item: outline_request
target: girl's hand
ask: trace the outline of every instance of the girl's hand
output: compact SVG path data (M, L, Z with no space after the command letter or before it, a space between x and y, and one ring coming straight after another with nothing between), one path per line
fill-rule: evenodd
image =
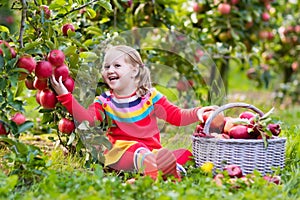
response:
M60 76L58 81L56 80L54 75L53 74L50 78L50 81L53 88L58 95L67 94L68 92L67 88L66 88L62 82L62 76Z
M197 111L197 115L200 122L202 123L204 122L203 115L205 112L217 110L216 109L220 107L215 105L214 105L212 106L206 106L201 108Z

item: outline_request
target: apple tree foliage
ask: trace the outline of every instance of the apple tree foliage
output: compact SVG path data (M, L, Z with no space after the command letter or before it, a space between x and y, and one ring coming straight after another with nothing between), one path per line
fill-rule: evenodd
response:
M101 57L96 53L102 51L109 39L118 34L131 37L130 44L141 49L141 54L147 64L155 63L153 77L154 83L162 77L160 66L168 66L172 69L169 74L175 74L168 79L165 88L158 84L159 89L164 91L173 100L182 101L181 94L188 103L193 104L192 99L187 99L192 90L203 105L213 98L208 91L213 90L222 94L222 83L227 90L227 83L230 76L229 62L235 62L247 73L248 77L257 81L259 85L268 85L272 76L284 74L283 83L292 87L297 78L296 73L298 64L299 42L299 34L294 27L286 36L279 31L290 26L296 27L299 23L299 5L268 0L235 0L225 1L217 0L213 1L199 0L192 1L180 0L158 0L154 1L116 0L15 0L0 4L2 9L9 10L15 14L15 25L13 29L9 24L1 23L0 28L0 39L9 42L10 46L17 52L14 58L4 43L0 44L3 53L0 57L0 90L1 121L12 135L17 136L34 125L29 121L19 128L8 119L15 112L20 111L24 112L24 106L27 102L23 94L27 90L19 74L25 70L16 68L16 62L21 55L31 55L36 61L45 60L49 52L54 49L59 49L63 51L72 76L76 81L75 97L85 106L93 100L94 96L102 91L99 68L95 67L95 63L101 63ZM64 108L58 103L55 109L44 109L37 104L37 108L42 115L41 124L51 129L58 130L58 121L64 117L72 118ZM77 152L82 146L76 134L64 135L57 131L61 144ZM214 61L208 71L203 69L200 60L208 56ZM75 31L69 31L65 36L60 28L67 23L74 24ZM220 6L225 2L231 7L227 15L222 12ZM224 98L221 96L215 103L220 104ZM293 38L289 44L284 38ZM42 6L48 6L49 12L45 10ZM144 50L140 45L149 45ZM177 89L179 95L172 95ZM35 95L34 91L27 94ZM221 76L216 76L219 71ZM101 136L99 140L104 141ZM28 76L33 77L34 73Z

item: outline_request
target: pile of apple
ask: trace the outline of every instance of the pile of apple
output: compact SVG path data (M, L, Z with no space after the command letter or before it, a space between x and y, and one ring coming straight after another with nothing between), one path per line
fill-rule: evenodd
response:
M207 135L203 132L204 126L208 117L214 111L208 111L203 114L203 119L204 121L197 125L195 130L193 134L194 136L205 137L211 137L223 139L262 139L267 138L265 139L273 138L277 137L281 131L281 127L279 123L272 123L270 118L268 117L271 113L271 111L266 114L262 117L255 113L248 111L241 112L238 117L234 117L224 116L223 113L218 114L213 120L210 126L210 131L211 133Z
M24 55L19 58L17 62L17 67L25 69L27 71L20 74L20 80L25 79L25 84L28 89L33 90L37 90L36 95L36 99L37 103L41 105L45 109L55 109L57 102L58 102L55 91L52 89L49 78L54 75L55 79L58 81L61 76L63 83L69 92L73 92L75 84L74 79L70 75L69 67L65 63L65 55L60 49L55 49L50 51L45 60L41 60L37 62L35 60L32 56L28 55ZM63 133L69 134L73 131L75 127L73 122L67 118L63 118L59 124L59 130Z
M217 186L222 186L224 182L228 183L236 188L238 188L238 184L237 183L239 180L249 186L250 184L254 183L254 179L255 175L254 174L250 174L246 176L244 175L240 166L233 164L229 164L231 165L226 165L223 170L223 171L215 175L213 180L214 180ZM278 185L281 184L281 180L280 176L276 175L264 175L262 178L266 181L270 183L273 183ZM226 175L228 175L228 178L226 178Z

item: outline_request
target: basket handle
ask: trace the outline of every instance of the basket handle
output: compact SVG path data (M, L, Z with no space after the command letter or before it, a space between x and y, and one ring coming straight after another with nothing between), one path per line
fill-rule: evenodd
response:
M261 110L250 104L238 102L234 102L236 103L229 103L219 107L210 115L206 121L205 125L204 126L203 132L207 135L209 135L209 129L212 121L218 114L227 109L238 107L250 109L254 111L260 115L261 118L264 114Z

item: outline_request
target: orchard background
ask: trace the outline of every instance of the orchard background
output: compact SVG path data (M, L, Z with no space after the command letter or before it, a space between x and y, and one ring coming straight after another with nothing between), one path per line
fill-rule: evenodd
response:
M69 198L88 199L94 197L105 199L135 199L140 198L159 199L224 198L243 199L295 199L299 199L300 170L299 166L300 150L299 123L297 119L300 115L299 57L300 45L300 1L252 0L203 1L170 0L143 1L125 0L121 1L91 0L35 0L31 1L21 0L7 1L1 0L0 5L0 131L0 153L1 157L0 170L0 197L11 199L55 199ZM275 118L282 123L282 135L287 138L286 167L276 173L281 175L281 185L268 184L258 175L250 185L241 182L235 187L228 183L219 188L214 182L212 174L190 165L186 176L181 183L165 182L156 182L139 176L133 185L125 183L137 174L106 172L99 163L103 157L89 141L93 141L108 149L110 145L103 134L108 124L101 124L96 128L74 129L74 124L68 125L68 120L73 121L73 117L53 97L52 90L47 78L37 72L36 67L46 61L50 61L51 50L60 50L65 57L63 61L67 70L65 80L70 78L70 91L83 103L87 104L104 89L99 70L103 48L111 41L118 42L118 38L139 49L147 65L151 68L154 85L177 105L188 108L197 105L222 104L233 101L243 101L254 105L266 111L275 106ZM195 127L191 126L175 130L163 123L162 128L164 144L171 148L177 145L191 145L190 135L183 141L183 133L193 133ZM23 68L26 62L31 63L35 69ZM88 133L93 137L88 139L81 137Z

